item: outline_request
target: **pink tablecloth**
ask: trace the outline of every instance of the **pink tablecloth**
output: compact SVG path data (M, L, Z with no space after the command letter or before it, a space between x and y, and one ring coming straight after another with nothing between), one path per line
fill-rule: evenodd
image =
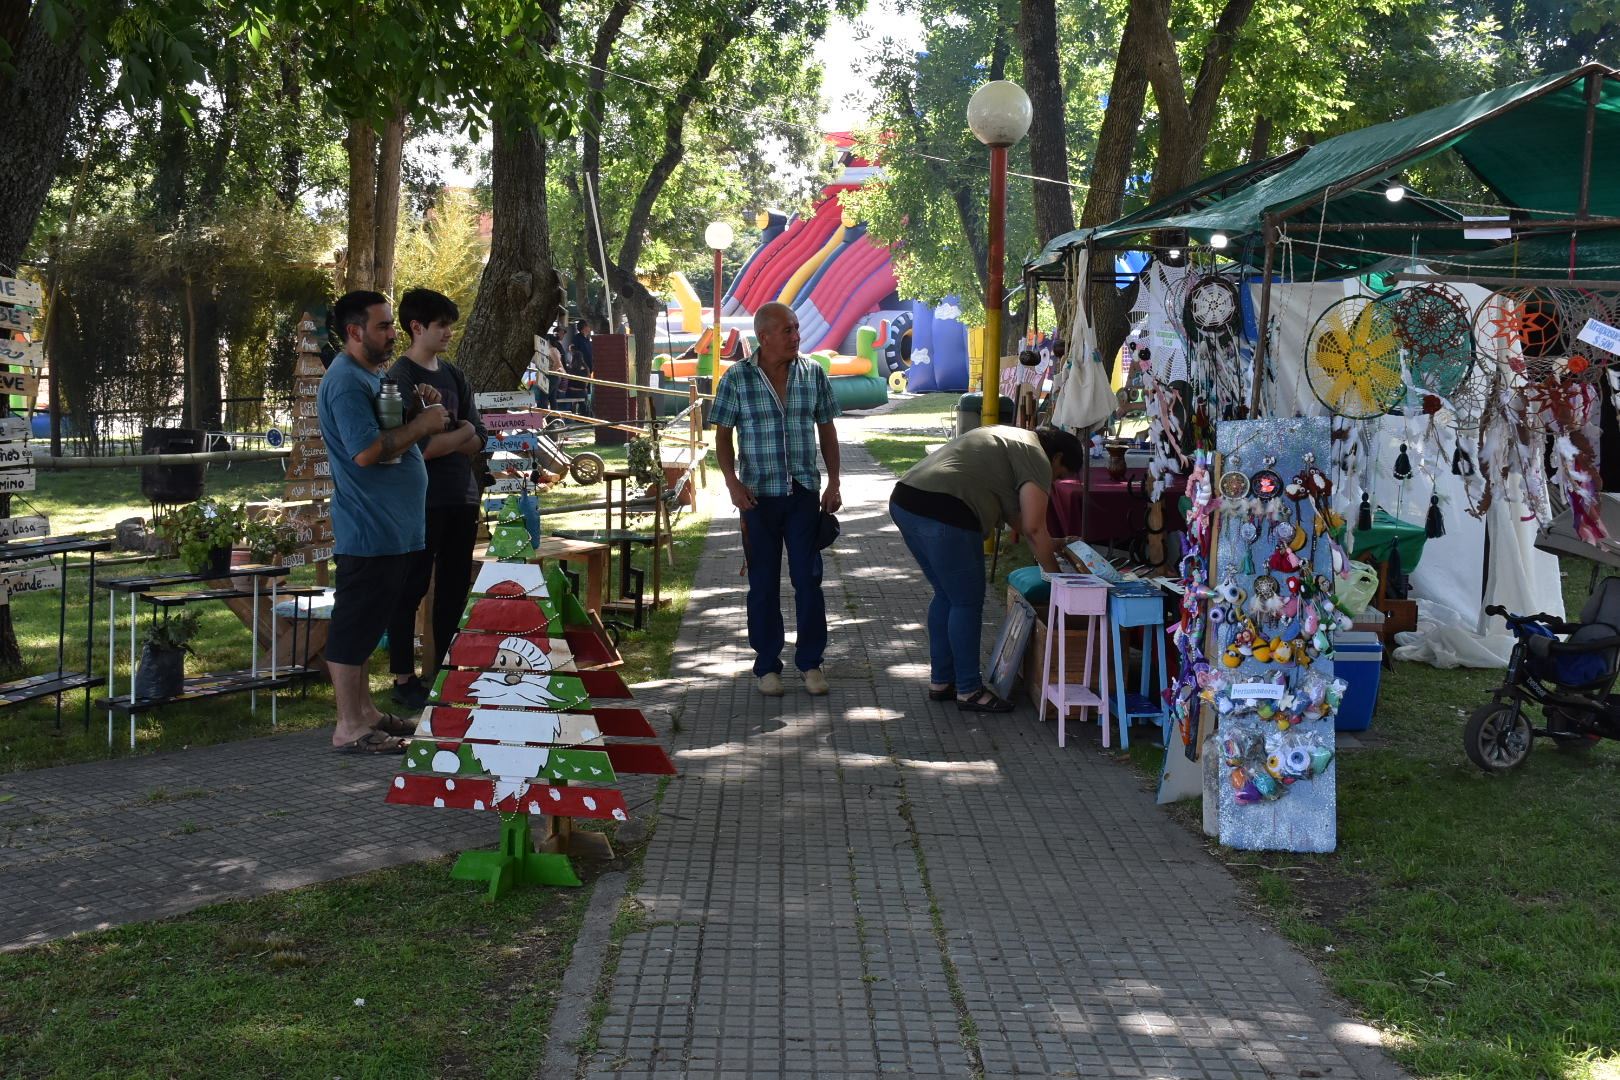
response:
M1147 497L1148 488L1143 470L1128 470L1125 481L1112 481L1103 468L1093 468L1088 496L1080 479L1055 480L1048 518L1048 530L1055 536L1078 536L1090 543L1117 545L1144 535L1150 504ZM1172 499L1167 527L1175 531L1184 527L1184 522ZM1084 511L1085 527L1082 532L1082 501L1089 496L1089 507ZM1179 487L1172 492L1179 497Z

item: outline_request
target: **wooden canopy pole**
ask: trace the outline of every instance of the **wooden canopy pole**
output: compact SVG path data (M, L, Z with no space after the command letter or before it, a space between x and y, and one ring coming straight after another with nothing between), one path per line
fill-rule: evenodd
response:
M1278 224L1275 216L1267 215L1263 222L1264 254L1260 303L1257 319L1257 341L1253 356L1254 372L1249 400L1248 419L1258 419L1259 415L1265 365L1270 343L1269 317Z

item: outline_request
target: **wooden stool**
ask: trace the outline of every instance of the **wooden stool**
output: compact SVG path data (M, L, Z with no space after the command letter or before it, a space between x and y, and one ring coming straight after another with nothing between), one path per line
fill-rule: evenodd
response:
M1107 582L1094 575L1068 574L1048 574L1051 587L1040 709L1043 716L1047 702L1057 708L1058 746L1066 746L1066 721L1070 708L1096 708L1102 728L1103 747L1110 747L1110 706L1106 690L1100 693L1092 688L1093 656L1101 651L1097 672L1101 686L1106 686L1109 648L1108 621L1109 590ZM1057 679L1066 680L1066 617L1073 615L1088 618L1085 664L1081 683L1053 682L1053 645L1057 647Z
M1168 685L1163 593L1157 586L1144 582L1127 582L1114 585L1110 590L1109 619L1113 653L1114 696L1111 708L1117 718L1121 748L1129 747L1129 726L1132 719L1152 719L1161 729L1160 745L1167 745L1170 720L1163 694ZM1143 639L1139 693L1128 695L1125 682L1125 649L1121 637L1121 628L1142 627ZM1157 668L1157 688L1151 678ZM1157 662L1153 658L1156 642Z

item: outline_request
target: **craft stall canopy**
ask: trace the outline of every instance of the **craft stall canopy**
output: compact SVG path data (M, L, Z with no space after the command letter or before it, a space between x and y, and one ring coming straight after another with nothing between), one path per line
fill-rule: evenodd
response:
M1603 370L1620 370L1620 351L1580 334L1620 319L1620 139L1620 72L1593 64L1478 95L1214 175L1114 222L1056 237L1024 270L1032 282L1113 274L1116 252L1189 250L1191 265L1155 258L1140 275L1126 357L1169 397L1149 410L1155 499L1187 465L1191 447L1211 447L1214 421L1223 417L1332 414L1336 511L1355 518L1364 492L1396 518L1428 524L1429 547L1414 594L1425 600L1431 658L1490 666L1505 660L1510 639L1479 614L1483 599L1517 610L1561 610L1557 562L1533 549L1536 525L1552 522L1560 497L1574 507L1575 529L1590 544L1606 543L1597 499L1597 438ZM1110 406L1100 352L1083 305L1075 314L1068 362L1055 380L1053 422L1082 428ZM1448 150L1480 181L1489 203L1449 205L1414 192L1388 198L1407 170Z
M1591 65L1490 91L1404 118L1342 134L1285 155L1209 177L1164 200L1103 226L1076 230L1053 239L1026 267L1026 275L1041 281L1065 277L1065 254L1086 243L1102 249L1153 248L1156 233L1184 231L1193 242L1208 243L1218 232L1230 238L1226 256L1259 269L1265 244L1283 231L1302 235L1326 232L1343 234L1331 245L1297 248L1295 265L1275 268L1285 276L1323 278L1361 273L1392 254L1486 251L1499 241L1461 239L1457 234L1464 215L1436 201L1413 197L1391 202L1382 192L1403 170L1452 149L1502 205L1516 210L1519 221L1541 228L1570 229L1573 218L1620 220L1620 74L1601 64Z

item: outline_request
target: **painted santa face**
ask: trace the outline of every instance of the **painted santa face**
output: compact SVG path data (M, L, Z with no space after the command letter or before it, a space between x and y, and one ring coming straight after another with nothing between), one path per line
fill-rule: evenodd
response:
M520 655L503 649L497 651L492 663L492 668L498 670L527 670L528 666Z

